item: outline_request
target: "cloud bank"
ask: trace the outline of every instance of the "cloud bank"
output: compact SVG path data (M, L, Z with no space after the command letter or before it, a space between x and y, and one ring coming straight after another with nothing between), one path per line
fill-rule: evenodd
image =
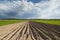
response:
M23 18L28 19L60 19L60 0L49 0L51 1L47 0L43 0L37 3L35 3L31 1L28 2L28 0L12 0L14 1L8 0L2 0L4 1L0 1L0 19L3 18L20 18L25 19ZM36 0L36 1L37 1L38 0Z

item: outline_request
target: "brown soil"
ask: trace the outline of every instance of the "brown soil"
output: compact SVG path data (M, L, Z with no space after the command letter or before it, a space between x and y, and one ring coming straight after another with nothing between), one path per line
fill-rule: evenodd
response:
M3 26L0 27L0 40L60 40L60 26L50 24L40 23L42 22L38 23L38 22L26 21L28 22L23 22L19 23L11 24Z

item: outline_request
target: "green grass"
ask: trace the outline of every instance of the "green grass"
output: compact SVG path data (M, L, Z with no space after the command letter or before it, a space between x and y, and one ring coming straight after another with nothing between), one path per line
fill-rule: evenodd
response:
M24 20L0 20L0 26L10 24L19 22L26 21Z
M50 24L59 25L60 25L60 20L34 20L32 21L41 22Z

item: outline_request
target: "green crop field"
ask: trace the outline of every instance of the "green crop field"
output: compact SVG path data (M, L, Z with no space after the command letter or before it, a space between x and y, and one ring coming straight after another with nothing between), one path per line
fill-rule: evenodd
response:
M29 21L41 22L50 24L59 25L60 25L60 20L42 20L36 19L32 20L32 19ZM0 26L9 24L16 23L26 21L28 20L0 20Z
M21 22L26 20L0 20L0 26L9 24Z
M56 19L52 20L53 19L49 20L48 19L46 20L34 20L32 21L41 22L50 24L59 25L60 25L60 19L58 20L59 19L55 20Z

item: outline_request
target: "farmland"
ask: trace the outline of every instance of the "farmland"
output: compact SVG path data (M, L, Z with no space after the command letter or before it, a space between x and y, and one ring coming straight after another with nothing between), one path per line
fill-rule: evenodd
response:
M49 24L60 25L60 19L52 19L54 20L50 19L51 20L46 19L48 20L33 20L31 21L41 22Z
M25 20L20 19L22 20L0 20L0 40L60 40L60 20L44 20L40 19L42 20L36 19L28 19L30 20L24 19Z
M0 20L0 26L10 24L21 22L26 20Z
M44 20L40 19L42 20L36 19L32 20L31 18L30 20L24 19L26 20L20 19L22 20L0 20L0 26L10 24L21 22L26 21L30 21L41 22L49 24L60 25L60 20L56 19L58 20L47 20L49 19Z
M32 21L28 21L16 23L3 26L4 27L0 27L0 40L60 40L60 26L56 25L49 24L40 22L34 22L34 20Z

